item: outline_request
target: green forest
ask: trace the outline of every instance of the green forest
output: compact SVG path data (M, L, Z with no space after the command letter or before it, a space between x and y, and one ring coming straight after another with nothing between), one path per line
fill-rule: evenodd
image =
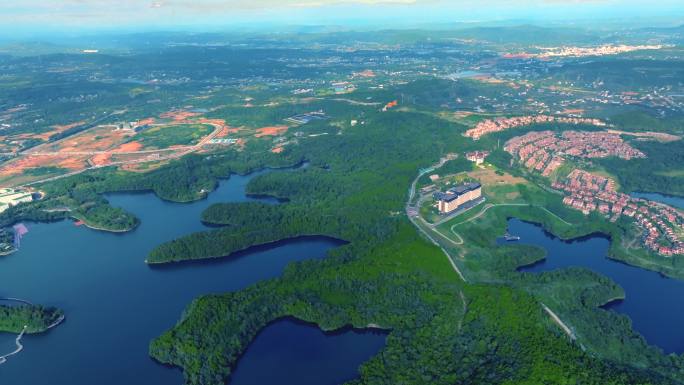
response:
M26 305L14 306L0 305L0 332L20 333L26 325L26 333L38 333L43 332L49 327L59 321L64 314L62 311L51 307L45 307L34 305Z
M461 281L444 252L417 233L404 212L409 187L420 169L436 163L446 152L462 155L436 172L447 174L470 170L473 166L462 158L463 152L478 149L495 150L489 161L514 173L507 154L497 149L499 143L526 130L512 130L474 143L462 135L466 127L411 109L383 113L370 106L355 113L339 106L329 109L346 119L362 115L365 125L340 128L339 122L317 121L298 128L302 133L297 145L286 146L282 154L272 154L270 141L249 141L243 150L227 149L208 154L189 155L142 174L104 168L42 184L47 199L14 207L0 214L0 225L9 226L21 220L50 221L74 218L107 231L128 231L140 223L134 215L109 205L106 194L118 192L151 192L165 200L183 203L202 199L216 188L220 179L264 169L281 169L259 175L247 187L248 194L279 198L279 205L260 202L214 204L202 213L201 221L216 228L161 244L151 251L146 262L156 264L224 257L255 246L316 234L342 240L346 244L331 251L327 259L291 264L280 278L263 281L239 292L202 296L188 305L177 324L150 343L150 355L159 362L182 368L187 384L224 384L250 342L265 326L288 316L316 324L325 330L376 325L388 332L386 348L360 368L360 376L350 384L678 384L684 379L684 360L678 356L665 356L633 331L627 317L597 309L609 299L625 295L615 283L584 269L571 269L537 275L518 274L516 268L543 258L543 250L530 247L492 247L492 237L502 232L509 215L536 222L560 237L570 238L597 232L608 234L617 242L625 235L620 223L612 227L593 217L582 227L567 228L535 209L505 209L493 216L482 226L471 226L462 235L471 243L461 251L478 257L455 260L469 282ZM580 215L565 209L557 196L535 189L520 189L519 195L576 223ZM417 93L412 106L433 105L470 90L461 85L435 93ZM577 328L578 341L570 340L543 310L542 302L556 309ZM9 331L30 317L28 309L1 318L14 319ZM659 171L679 160L676 156L655 155ZM305 107L283 107L278 114L301 112ZM231 111L227 108L212 112L216 118L227 118ZM527 130L561 129L565 126L537 125ZM613 171L622 165L609 159L602 166ZM643 150L658 152L657 144L643 142ZM306 133L339 132L335 135L307 137ZM406 90L428 88L426 83L407 85ZM642 255L621 255L632 263ZM57 311L38 319L53 319ZM669 273L681 267L662 268ZM418 185L429 183L424 177ZM633 183L647 183L644 178Z
M190 235L157 247L147 260L154 263L226 256L251 246L304 235L319 234L346 240L349 244L330 252L326 260L291 264L282 278L263 282L240 292L199 298L189 306L176 326L151 343L150 354L161 362L182 367L188 384L220 384L230 375L234 364L260 329L282 317L295 317L333 331L348 325L361 328L373 323L389 331L386 349L361 367L361 377L351 383L407 383L424 384L481 383L617 384L676 383L681 375L681 361L669 361L657 351L648 354L646 361L633 365L634 351L645 346L619 315L610 333L587 350L569 340L545 314L538 301L557 298L553 304L572 303L576 316L606 322L594 313L605 297L619 295L620 289L611 282L584 270L563 272L554 278L563 285L552 285L553 275L520 279L514 267L542 257L535 248L522 254L517 251L477 249L477 253L490 253L484 264L468 266L470 272L491 271L491 276L473 277L487 285L463 283L451 268L445 254L418 235L403 214L407 188L419 168L434 163L441 154L463 148L462 127L411 113L377 114L364 130L346 131L342 139L326 137L294 154L310 162L310 166L301 170L266 174L252 180L248 192L287 199L278 206L261 203L233 203L210 206L201 217L204 222L222 226L216 230ZM623 346L601 346L601 342L623 339ZM491 230L477 230L481 236L494 234ZM453 170L461 170L465 165L455 161Z

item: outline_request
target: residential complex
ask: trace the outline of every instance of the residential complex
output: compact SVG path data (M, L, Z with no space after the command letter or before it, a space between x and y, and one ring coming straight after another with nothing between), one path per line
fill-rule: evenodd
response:
M473 183L466 183L450 189L445 192L438 192L433 195L438 204L439 213L448 214L469 203L476 201L482 197L482 187L480 183L475 182Z
M568 176L564 181L553 183L552 187L568 194L563 201L565 205L581 211L586 215L592 212L597 212L611 218L614 223L622 216L634 219L637 225L644 230L643 244L649 249L663 256L684 255L684 213L664 204L633 197L616 191L615 184L612 179L575 169Z
M486 159L487 156L489 156L490 152L486 151L474 151L466 154L466 159L479 165L483 164Z
M539 172L544 176L549 176L564 163L565 157L588 158L603 158L613 156L628 160L636 158L646 158L645 154L624 141L619 134L608 132L567 131L560 133L549 131L533 132L509 140L504 147L506 151L518 159L527 169Z
M608 125L599 119L570 117L561 117L546 115L536 115L534 116L525 116L506 118L499 118L491 120L485 120L479 123L473 128L466 131L465 136L478 140L483 136L491 133L500 132L509 129L537 124L550 123L570 124L579 125L590 125L603 127Z
M623 45L625 44L616 45L610 44L593 47L579 47L575 46L553 47L541 47L537 48L542 52L536 53L526 53L510 54L510 57L540 58L545 59L557 57L575 57L598 56L616 55L631 52L643 50L658 50L665 47L662 45Z

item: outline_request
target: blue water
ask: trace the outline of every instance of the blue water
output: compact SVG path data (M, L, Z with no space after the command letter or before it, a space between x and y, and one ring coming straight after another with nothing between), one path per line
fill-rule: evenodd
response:
M654 193L644 193L636 192L629 195L635 198L641 198L650 200L670 205L677 208L684 209L684 198L664 194Z
M339 241L318 237L310 237L252 249L221 260L150 268L143 261L155 246L183 235L207 229L200 221L200 213L212 203L253 200L243 193L249 180L262 173L255 173L248 177L234 176L220 183L220 187L205 200L189 204L179 204L162 201L152 194L118 194L107 197L113 205L122 207L136 214L142 222L134 232L119 234L106 233L76 226L70 221L47 224L27 224L29 231L23 239L21 249L13 255L0 259L0 296L17 296L37 303L61 307L68 316L62 325L45 334L26 336L23 341L25 350L0 367L0 384L19 385L117 385L182 384L182 375L180 370L159 365L148 356L148 342L175 324L184 309L196 296L238 290L261 280L278 276L289 262L312 258L322 258L330 248L341 245ZM367 350L345 349L341 354L363 361L370 357ZM306 356L310 351L295 349L287 354L303 361L317 358ZM320 350L328 352L339 350L333 342L319 341ZM0 346L11 346L14 335L0 333ZM289 328L281 329L275 328L273 338L288 338ZM356 363L352 368L343 367L347 362L341 360L339 368L345 375L359 367ZM283 383L300 383L297 378L281 373ZM353 334L350 339L362 345L367 337ZM260 363L260 357L252 357L248 351L249 362Z
M386 334L374 331L345 330L332 333L325 333L315 326L285 318L265 328L250 345L247 354L240 359L236 370L231 377L231 384L252 385L295 383L287 380L297 378L296 385L331 385L340 384L356 377L361 364L384 347ZM331 349L332 344L335 348Z
M624 264L607 258L610 239L602 236L591 236L569 241L560 240L540 227L517 219L510 219L508 223L510 234L521 236L521 243L539 246L547 251L546 259L536 264L518 269L524 272L544 272L572 266L584 267L611 278L623 288L626 294L626 299L613 302L606 307L630 317L635 330L645 337L650 344L658 346L667 353L684 353L684 281L669 279L658 273Z

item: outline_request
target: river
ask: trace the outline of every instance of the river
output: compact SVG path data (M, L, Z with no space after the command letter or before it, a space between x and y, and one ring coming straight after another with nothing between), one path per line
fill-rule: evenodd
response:
M148 356L148 342L174 325L187 305L199 295L239 290L258 281L278 276L290 261L324 257L329 249L341 245L340 241L319 237L308 237L252 249L224 259L149 268L143 261L156 245L186 234L207 229L200 221L200 213L211 204L219 202L242 202L257 199L245 196L245 185L263 171L246 176L234 176L221 182L217 190L204 200L188 204L165 202L150 193L108 195L110 202L135 214L142 220L140 226L132 232L119 234L96 231L65 221L49 224L27 223L28 230L17 253L0 259L0 296L21 297L36 303L61 307L66 313L67 321L48 333L23 337L24 351L0 367L0 383L16 385L114 385L183 384L181 370L161 366ZM310 337L317 342L317 351L302 349L297 345L280 346L277 351L287 355L288 360L307 362L321 354L347 356L326 370L344 378L357 371L358 365L381 349L385 337L350 331L342 333L347 342L338 347L335 338L320 338L318 328L298 325L294 328L286 321L280 321L268 327L269 344L275 349L294 332L306 343ZM280 384L299 384L304 382L280 367ZM256 367L269 357L254 356L249 348L243 360ZM238 368L241 377L231 384L250 384L250 370ZM0 333L0 347L7 347L15 336ZM350 349L352 345L367 346L367 349ZM276 204L276 199L258 199Z
M628 316L632 319L634 329L646 338L649 343L657 346L667 353L684 353L684 281L667 278L658 273L628 265L608 258L609 239L599 235L585 237L570 241L564 241L543 230L540 226L511 218L508 223L510 233L521 237L521 243L539 246L547 251L546 259L533 265L520 268L519 271L536 273L574 266L584 267L611 278L623 288L626 294L626 299L613 302L605 307Z

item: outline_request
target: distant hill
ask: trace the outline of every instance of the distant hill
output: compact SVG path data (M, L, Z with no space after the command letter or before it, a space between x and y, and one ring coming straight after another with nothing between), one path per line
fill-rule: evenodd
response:
M511 43L525 45L535 44L544 45L583 44L594 44L602 41L601 36L596 33L586 31L582 29L541 27L530 25L520 25L518 26L486 27L478 27L459 30L452 32L455 36L463 38L469 38L486 41L494 43Z

